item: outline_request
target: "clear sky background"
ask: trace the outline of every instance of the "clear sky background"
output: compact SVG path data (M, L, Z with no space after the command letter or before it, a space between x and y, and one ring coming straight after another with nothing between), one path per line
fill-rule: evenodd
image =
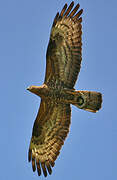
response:
M69 5L71 0L42 0L22 0L18 1L14 0L5 0L0 2L0 120L0 180L6 180L10 179L15 180L32 180L44 179L44 177L38 177L37 174L32 172L31 163L28 163L27 157L30 140L32 132L33 123L35 119L41 99L25 90L28 85L41 85L43 82L45 74L46 57L46 50L49 39L51 26L56 12L61 10L66 1ZM102 109L95 114L78 109L72 106L72 116L70 132L53 169L53 174L47 177L48 180L64 180L62 179L71 180L71 179L78 180L117 180L117 0L75 0L75 4L79 3L84 10L83 17L83 57L82 66L79 77L75 87L76 89L89 90L96 90L102 92L103 96L103 102Z

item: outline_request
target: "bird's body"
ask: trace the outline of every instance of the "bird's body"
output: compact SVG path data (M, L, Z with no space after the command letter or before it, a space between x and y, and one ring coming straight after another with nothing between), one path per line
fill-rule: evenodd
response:
M94 112L98 111L101 107L101 103L100 105L101 99L101 94L97 92L87 91L77 91L74 89L69 89L61 86L60 84L56 86L49 86L49 87L45 84L41 85L43 86L31 86L29 90L30 91L38 96L40 96L43 100L48 101L55 102L57 104L71 104L76 106L81 109L84 109L88 111Z
M82 8L78 13L79 4L71 11L73 7L74 3L73 1L68 8L66 3L60 14L58 12L55 18L53 24L51 31L50 39L47 50L46 59L46 73L44 83L42 86L31 86L27 89L33 93L41 97L41 101L40 106L33 128L32 136L29 149L29 161L33 160L32 161L32 165L33 171L37 170L39 177L41 174L41 167L45 176L47 176L47 170L51 175L52 171L51 167L53 167L56 159L60 152L61 147L64 143L64 141L67 136L69 129L71 118L71 104L81 109L93 112L97 112L101 107L102 100L102 96L100 92L86 91L77 91L73 88L77 79L81 64L82 56L82 37L81 39L82 31L82 27L81 25L82 19L80 16L83 12Z

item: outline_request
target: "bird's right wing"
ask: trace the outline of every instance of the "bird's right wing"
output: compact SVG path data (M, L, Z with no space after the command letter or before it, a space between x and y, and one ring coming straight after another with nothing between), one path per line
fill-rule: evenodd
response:
M33 171L35 171L37 166L37 170L39 177L41 174L41 166L45 177L46 175L47 177L47 169L50 175L52 172L51 166L52 167L54 166L54 162L59 154L61 147L64 143L64 141L69 131L70 120L71 116L71 109L69 104L58 104L51 101L46 101L42 100L40 106L33 128L32 136L29 149L29 163L32 159L32 167Z

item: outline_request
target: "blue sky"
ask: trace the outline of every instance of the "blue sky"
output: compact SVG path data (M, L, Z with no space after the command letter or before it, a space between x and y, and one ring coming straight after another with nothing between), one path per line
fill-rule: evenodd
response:
M0 1L0 95L0 113L1 117L0 136L0 152L1 156L0 171L0 179L5 180L9 179L16 180L31 180L44 179L44 177L38 177L37 174L32 172L31 164L27 160L27 155L34 121L39 107L40 99L34 95L26 91L26 87L30 85L41 85L44 79L46 62L45 58L47 45L49 40L50 29L56 12L61 10L61 9L66 2L70 5L71 0L53 0L49 1L45 0L41 1L37 0L22 0L18 1L12 0ZM84 10L83 17L83 57L82 66L79 77L75 87L76 89L95 90L102 92L103 96L103 105L101 110L95 114L78 109L72 106L72 116L70 132L53 169L53 174L46 179L55 180L65 179L69 180L73 179L86 180L104 180L117 179L117 113L117 58L117 0L78 0L80 1L75 0L75 4L79 3Z

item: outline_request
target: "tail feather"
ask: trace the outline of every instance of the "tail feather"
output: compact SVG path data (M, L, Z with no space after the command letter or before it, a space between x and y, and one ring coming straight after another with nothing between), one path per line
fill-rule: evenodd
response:
M90 91L75 91L74 94L74 102L72 104L81 109L83 109L87 111L93 112L97 112L101 107L102 101L102 94L98 92Z

